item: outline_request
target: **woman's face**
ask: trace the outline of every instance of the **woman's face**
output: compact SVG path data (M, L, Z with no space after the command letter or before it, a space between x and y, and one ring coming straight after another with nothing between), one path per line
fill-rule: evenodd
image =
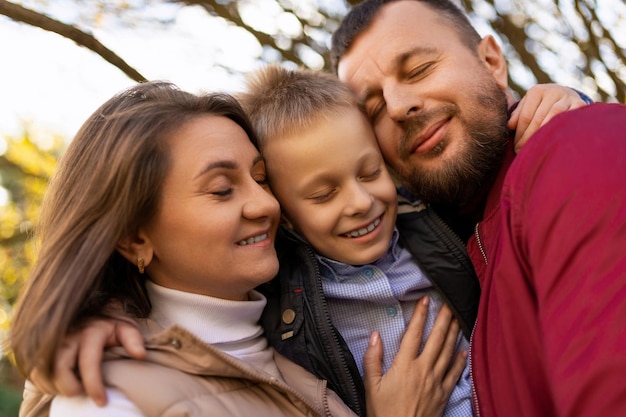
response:
M265 164L243 129L228 118L208 115L199 117L189 122L169 139L171 166L165 180L158 211L155 218L141 231L152 256L148 257L146 270L153 281L160 285L179 290L235 300L245 299L249 291L258 285L269 280L277 273L278 263L274 243L280 216L279 206L266 184Z

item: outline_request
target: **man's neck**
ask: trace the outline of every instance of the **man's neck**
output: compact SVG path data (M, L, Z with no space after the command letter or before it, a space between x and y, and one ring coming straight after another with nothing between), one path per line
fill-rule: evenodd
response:
M502 164L509 164L514 155L513 150L513 142L510 141L501 164L496 167L486 175L481 186L475 195L468 201L462 205L452 204L431 204L437 213L453 230L465 243L473 233L475 225L483 219L489 195L494 186L500 187L505 174L502 170Z

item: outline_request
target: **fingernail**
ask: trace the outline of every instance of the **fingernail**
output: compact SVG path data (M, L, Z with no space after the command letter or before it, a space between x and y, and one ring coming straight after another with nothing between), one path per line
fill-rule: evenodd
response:
M428 296L424 296L422 299L422 304L426 306L429 304L429 298Z
M376 331L375 331L371 333L370 338L370 342L369 340L370 346L376 346L379 342L379 333Z

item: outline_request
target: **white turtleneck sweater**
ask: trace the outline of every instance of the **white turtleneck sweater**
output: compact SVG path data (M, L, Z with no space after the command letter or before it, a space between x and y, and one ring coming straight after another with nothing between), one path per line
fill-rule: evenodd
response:
M273 351L269 346L259 322L261 314L267 302L263 295L255 291L249 292L249 301L234 301L175 290L157 285L147 279L146 286L152 305L150 318L166 328L175 324L184 327L203 341L230 355L252 364L275 377L282 378L273 358ZM65 417L69 416L82 417L139 417L143 416L137 407L120 391L113 389L107 389L108 404L104 407L99 407L87 396L73 397L58 396L53 400L49 417Z

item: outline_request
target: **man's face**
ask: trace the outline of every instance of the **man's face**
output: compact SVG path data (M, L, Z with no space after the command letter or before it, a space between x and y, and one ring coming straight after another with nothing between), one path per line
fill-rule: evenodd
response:
M416 1L399 1L384 6L368 28L357 37L348 51L340 60L338 68L339 78L350 86L363 101L385 159L394 173L414 194L432 202L464 204L475 194L485 175L499 166L508 134L506 126L508 105L505 93L507 86L506 65L497 45L491 36L483 39L476 50L470 49L461 39L450 20L446 20L428 6Z

